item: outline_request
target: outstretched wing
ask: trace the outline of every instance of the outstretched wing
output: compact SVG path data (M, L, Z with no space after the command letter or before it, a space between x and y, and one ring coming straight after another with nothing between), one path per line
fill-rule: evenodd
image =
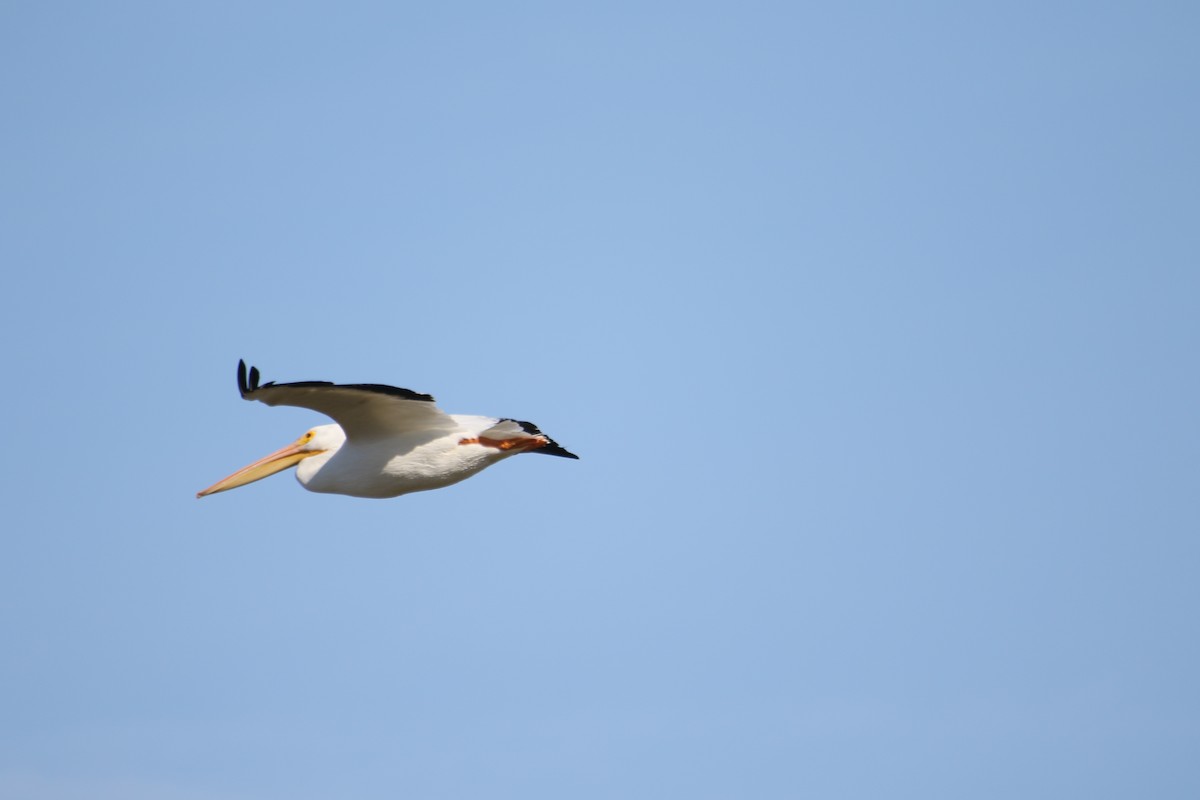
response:
M311 409L327 415L340 425L351 441L418 433L434 434L453 430L457 427L451 417L438 409L432 396L396 387L377 384L335 384L325 381L310 381L278 384L273 382L260 384L260 371L254 367L247 368L243 359L238 365L238 387L243 399L262 402L271 406L293 406Z

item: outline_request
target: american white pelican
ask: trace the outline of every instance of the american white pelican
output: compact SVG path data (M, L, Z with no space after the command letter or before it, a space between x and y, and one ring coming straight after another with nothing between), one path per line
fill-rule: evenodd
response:
M512 455L527 451L578 459L530 423L511 419L447 414L438 409L432 396L386 385L370 384L337 385L323 381L260 384L259 370L239 361L237 376L241 398L271 405L297 406L325 413L338 424L317 425L291 444L251 464L197 494L198 498L254 482L297 464L297 480L309 491L385 499L412 492L436 489L459 482Z

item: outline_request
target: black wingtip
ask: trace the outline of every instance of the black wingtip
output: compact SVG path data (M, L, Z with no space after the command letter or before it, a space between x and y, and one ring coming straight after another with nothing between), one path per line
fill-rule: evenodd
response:
M540 448L530 451L530 452L557 456L579 460L579 456L567 450L551 440L548 444Z
M526 452L558 456L578 460L579 456L567 450L541 431L536 425L531 422L506 418L506 421L514 422L522 428L525 432L539 436L546 440L546 444Z
M246 364L244 360L240 359L237 372L237 376L239 392L243 398L259 388L260 376L259 370L255 367L249 367L248 374Z

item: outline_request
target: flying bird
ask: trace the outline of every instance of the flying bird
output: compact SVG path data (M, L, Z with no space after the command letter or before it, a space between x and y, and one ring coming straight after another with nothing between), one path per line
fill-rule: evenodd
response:
M438 409L432 396L382 384L335 384L324 381L260 384L260 371L239 361L237 379L242 399L278 405L308 408L330 416L335 424L317 425L291 444L252 463L197 494L200 498L260 480L295 465L298 482L309 491L369 498L385 498L444 487L463 480L500 461L520 453L538 453L578 459L531 423L505 418L447 414Z

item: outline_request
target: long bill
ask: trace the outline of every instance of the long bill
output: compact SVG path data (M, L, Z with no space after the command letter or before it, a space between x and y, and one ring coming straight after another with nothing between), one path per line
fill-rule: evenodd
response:
M306 458L325 451L302 449L308 440L307 436L287 446L264 457L239 470L196 494L198 498L236 488L263 479L294 465Z

